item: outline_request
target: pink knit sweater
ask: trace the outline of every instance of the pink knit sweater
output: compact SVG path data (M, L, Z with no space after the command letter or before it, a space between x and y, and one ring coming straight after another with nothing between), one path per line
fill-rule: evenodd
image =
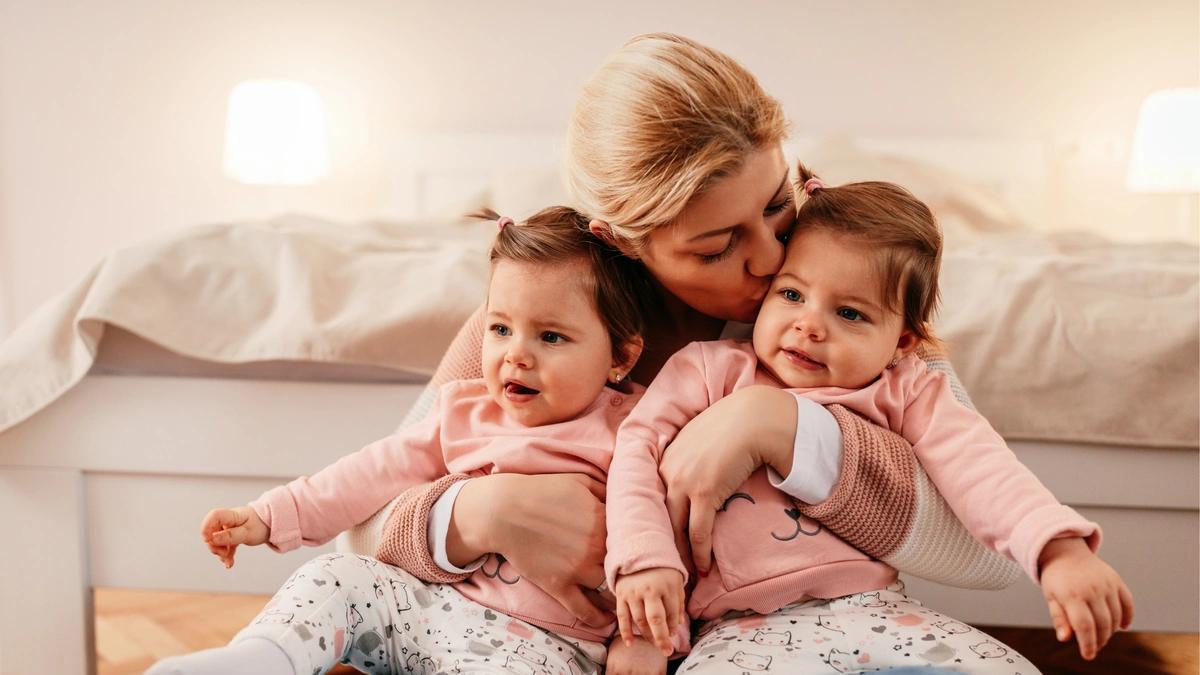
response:
M1015 457L983 418L954 399L943 373L933 372L916 356L908 356L865 388L854 390L829 387L793 391L822 404L840 403L903 435L976 538L1019 563L1036 582L1038 554L1050 539L1068 536L1088 537L1094 549L1099 543L1099 527L1057 501ZM866 556L800 513L791 499L770 485L765 469L758 469L717 512L713 533L714 566L708 575L697 579L687 610L694 619L713 619L733 610L751 610L764 614L809 597L832 598L879 588L893 582L895 570ZM655 568L672 568L687 576L675 543L658 465L667 446L690 420L718 400L739 389L758 384L780 387L772 375L761 368L749 341L694 342L671 357L620 430L609 477L607 507L608 533L606 567L607 582L615 588L617 577Z
M916 459L908 442L896 433L868 421L839 404L825 406L835 417L843 436L843 456L838 481L828 499L818 504L798 504L799 510L860 551L887 562L898 570L946 584L968 588L997 589L1006 587L1021 575L1018 566L983 546L970 535L934 487ZM434 503L452 484L469 477L451 474L432 483L414 486L401 494L388 518L375 555L382 561L399 566L425 581L451 583L469 575L448 573L436 565L429 549L427 522ZM484 333L484 312L482 307L468 319L452 343L432 379L427 394L449 380L482 377L480 350ZM931 369L946 373L947 382L961 403L971 406L944 353L926 349L918 353ZM421 409L413 410L408 420L421 418Z

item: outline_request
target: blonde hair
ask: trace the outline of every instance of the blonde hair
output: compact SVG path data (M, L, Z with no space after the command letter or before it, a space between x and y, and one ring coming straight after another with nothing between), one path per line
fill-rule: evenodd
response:
M939 274L942 251L942 234L934 215L927 205L901 186L885 182L871 181L835 186L814 186L798 209L795 233L807 228L819 228L836 234L848 236L869 247L876 260L884 310L901 314L905 324L921 341L934 347L943 347L932 331L932 322L939 300ZM798 163L795 190L798 197L805 194L805 183L817 176L802 163Z
M567 183L582 212L608 223L618 243L636 253L656 228L673 222L690 200L716 180L739 170L749 154L784 140L788 126L779 102L764 92L753 75L730 57L682 36L664 33L636 36L605 61L584 88L576 104L568 131L566 171Z

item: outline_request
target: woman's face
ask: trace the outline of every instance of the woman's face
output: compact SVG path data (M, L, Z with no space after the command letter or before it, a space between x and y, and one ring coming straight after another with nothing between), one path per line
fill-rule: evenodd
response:
M783 243L794 224L795 214L787 168L781 149L777 146L750 153L740 171L717 181L705 191L691 200L673 224L654 230L640 256L654 277L672 294L691 308L712 317L743 322L752 322L783 259Z

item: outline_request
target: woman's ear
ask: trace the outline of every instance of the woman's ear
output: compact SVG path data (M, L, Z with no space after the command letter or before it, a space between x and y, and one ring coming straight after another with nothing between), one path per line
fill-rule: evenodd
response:
M614 361L612 370L610 372L609 381L615 384L620 382L627 377L630 371L634 368L644 349L644 339L639 335L635 335L626 342L621 349L622 355L620 362Z

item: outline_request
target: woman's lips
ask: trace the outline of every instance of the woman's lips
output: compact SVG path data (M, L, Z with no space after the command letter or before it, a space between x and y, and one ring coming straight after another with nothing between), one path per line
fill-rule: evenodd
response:
M815 360L805 352L798 350L783 349L782 351L789 362L798 367L812 371L823 370L827 367L822 363Z

